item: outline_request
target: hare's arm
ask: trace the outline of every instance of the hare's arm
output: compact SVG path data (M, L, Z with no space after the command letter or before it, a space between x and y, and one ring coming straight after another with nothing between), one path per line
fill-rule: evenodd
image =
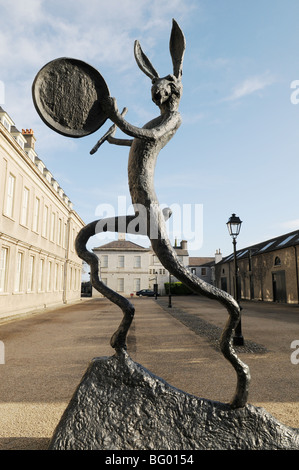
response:
M111 144L122 146L131 146L133 140L127 139L121 139L115 138L112 136L108 136L107 139L108 143Z
M122 139L118 139L114 138L114 135L116 131L117 127L114 123L104 135L105 136L101 137L97 143L90 152L90 154L94 154L105 141L107 141L111 144L127 146L131 146L132 142L132 140ZM123 117L127 112L127 108L124 108L122 112Z
M178 128L181 122L181 118L179 113L175 112L171 113L166 117L163 120L158 118L157 120L157 124L150 128L139 128L127 122L124 118L122 114L120 114L117 108L116 101L114 98L110 98L110 101L105 103L105 111L114 124L122 130L126 134L132 137L151 141L155 141L159 139L169 132L174 131Z

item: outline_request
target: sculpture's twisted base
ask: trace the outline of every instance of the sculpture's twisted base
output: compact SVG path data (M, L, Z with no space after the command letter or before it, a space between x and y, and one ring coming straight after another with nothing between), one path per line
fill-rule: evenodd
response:
M54 433L50 446L51 450L200 450L246 449L255 450L294 449L299 450L299 430L284 426L263 409L247 405L243 408L232 410L228 405L192 396L173 387L132 360L127 353L117 356L97 358L92 361Z

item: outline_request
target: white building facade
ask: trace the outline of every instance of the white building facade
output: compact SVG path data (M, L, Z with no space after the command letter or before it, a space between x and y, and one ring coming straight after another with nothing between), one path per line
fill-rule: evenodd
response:
M13 316L28 311L75 301L80 299L82 262L77 256L74 246L75 237L84 224L78 214L73 210L71 202L45 165L35 152L35 138L32 129L18 131L9 115L0 107L0 318Z
M103 283L116 292L124 296L130 296L140 290L149 288L148 280L149 250L139 245L123 239L119 239L93 249L94 253L99 257L99 276ZM96 297L101 295L93 288L92 296Z
M136 294L139 290L148 289L154 290L154 285L158 284L158 292L161 296L165 294L165 283L169 282L169 274L151 248L146 248L126 240L121 233L119 240L111 242L93 249L93 252L99 257L99 274L101 279L108 287L126 297L129 297ZM187 246L187 242L183 241L179 247L174 247L180 260L187 268L189 257ZM92 295L95 297L102 296L93 288ZM177 281L172 275L171 282Z

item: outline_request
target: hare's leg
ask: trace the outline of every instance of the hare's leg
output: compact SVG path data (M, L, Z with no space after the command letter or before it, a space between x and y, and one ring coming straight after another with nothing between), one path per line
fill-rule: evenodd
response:
M234 408L242 407L246 405L250 380L250 372L248 366L239 359L232 346L232 338L234 331L240 320L240 309L234 298L225 292L205 282L190 272L178 259L176 254L169 241L163 216L158 205L152 205L150 213L152 225L155 227L152 231L156 236L151 238L151 242L153 249L160 261L169 272L194 292L205 296L219 302L227 309L229 316L227 323L223 331L221 339L221 350L224 356L231 364L235 370L237 375L237 385L235 394L230 404Z
M134 316L135 311L134 307L129 300L119 294L106 286L100 279L98 273L98 257L93 253L86 249L86 245L90 237L99 232L99 228L102 224L103 230L101 231L109 231L109 223L108 226L108 230L105 230L105 222L97 220L83 227L76 237L75 246L78 256L90 266L91 282L92 286L112 302L121 308L124 316L117 330L113 335L110 341L111 346L118 352L126 349L126 337ZM118 219L116 216L115 221L115 231L118 231ZM134 216L127 216L127 224L131 221Z

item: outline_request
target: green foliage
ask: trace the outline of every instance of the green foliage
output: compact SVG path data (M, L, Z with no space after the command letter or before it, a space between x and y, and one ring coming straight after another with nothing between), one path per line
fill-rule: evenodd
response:
M189 288L182 283L180 282L173 282L175 283L170 283L170 291L171 295L189 295L193 293ZM165 292L168 296L169 292L169 283L166 283L164 284L165 288Z

